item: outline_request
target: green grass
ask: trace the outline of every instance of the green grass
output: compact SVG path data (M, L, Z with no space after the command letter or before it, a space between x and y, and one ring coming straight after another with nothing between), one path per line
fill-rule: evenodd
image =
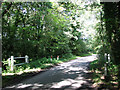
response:
M81 54L80 57L83 57L92 55L92 53L86 53L88 54L84 53L86 54Z

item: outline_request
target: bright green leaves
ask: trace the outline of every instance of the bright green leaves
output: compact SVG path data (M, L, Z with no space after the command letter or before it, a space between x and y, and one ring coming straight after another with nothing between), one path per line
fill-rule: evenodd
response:
M6 11L7 9L8 13L7 11L3 16L3 42L4 40L3 47L3 58L7 59L9 57L13 54L15 56L22 56L26 55L26 54L32 58L38 58L52 56L50 55L57 56L57 55L64 56L62 55L67 54L71 55L73 49L76 52L72 54L74 54L81 53L85 51L85 45L83 41L81 39L81 32L77 31L80 27L79 23L81 22L77 21L75 15L77 15L76 10L75 10L77 6L72 3L56 3L46 2L42 2L32 3L26 2L24 3L12 3L11 7L8 10L7 6L8 8L10 5L10 3L4 3L3 6ZM72 37L75 38L75 41L72 41L71 39ZM72 22L72 21L76 23L76 25L74 24ZM70 24L72 23L74 25L72 25Z

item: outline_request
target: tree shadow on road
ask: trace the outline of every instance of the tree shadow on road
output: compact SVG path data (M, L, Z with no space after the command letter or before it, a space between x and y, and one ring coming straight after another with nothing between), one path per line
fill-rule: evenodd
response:
M82 86L75 90L82 90L80 89L87 90L97 90L93 85L94 83L92 79L93 73L91 72L87 72L89 73L85 73L84 77L86 81L86 83L84 83L81 85Z
M87 62L87 63L83 61L82 63L81 60L79 65L79 62L68 63L68 64L62 66L58 66L38 75L36 75L33 79L32 77L30 81L22 82L19 84L9 87L2 89L5 90L72 90L89 89L93 89L92 84L93 84L91 78L91 72L90 74L86 68L86 64L90 64Z

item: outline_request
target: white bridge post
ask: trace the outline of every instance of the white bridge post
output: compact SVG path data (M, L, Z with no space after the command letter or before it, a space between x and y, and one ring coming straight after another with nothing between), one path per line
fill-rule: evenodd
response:
M10 71L13 71L14 67L14 56L11 56L11 64Z
M28 63L29 63L28 58L29 58L26 54L25 57L25 62Z

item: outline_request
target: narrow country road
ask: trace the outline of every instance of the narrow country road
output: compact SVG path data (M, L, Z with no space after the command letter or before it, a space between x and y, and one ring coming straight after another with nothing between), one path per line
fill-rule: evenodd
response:
M2 90L78 90L84 86L82 85L88 85L88 87L84 87L85 89L86 90L88 89L86 88L90 88L89 85L90 83L88 79L86 78L85 77L88 72L87 68L88 68L90 62L96 59L96 55L94 53L92 56L80 57L77 58L77 59L69 61L54 67L47 71L42 73L38 74L35 76L29 79L27 79L16 85L7 87Z

